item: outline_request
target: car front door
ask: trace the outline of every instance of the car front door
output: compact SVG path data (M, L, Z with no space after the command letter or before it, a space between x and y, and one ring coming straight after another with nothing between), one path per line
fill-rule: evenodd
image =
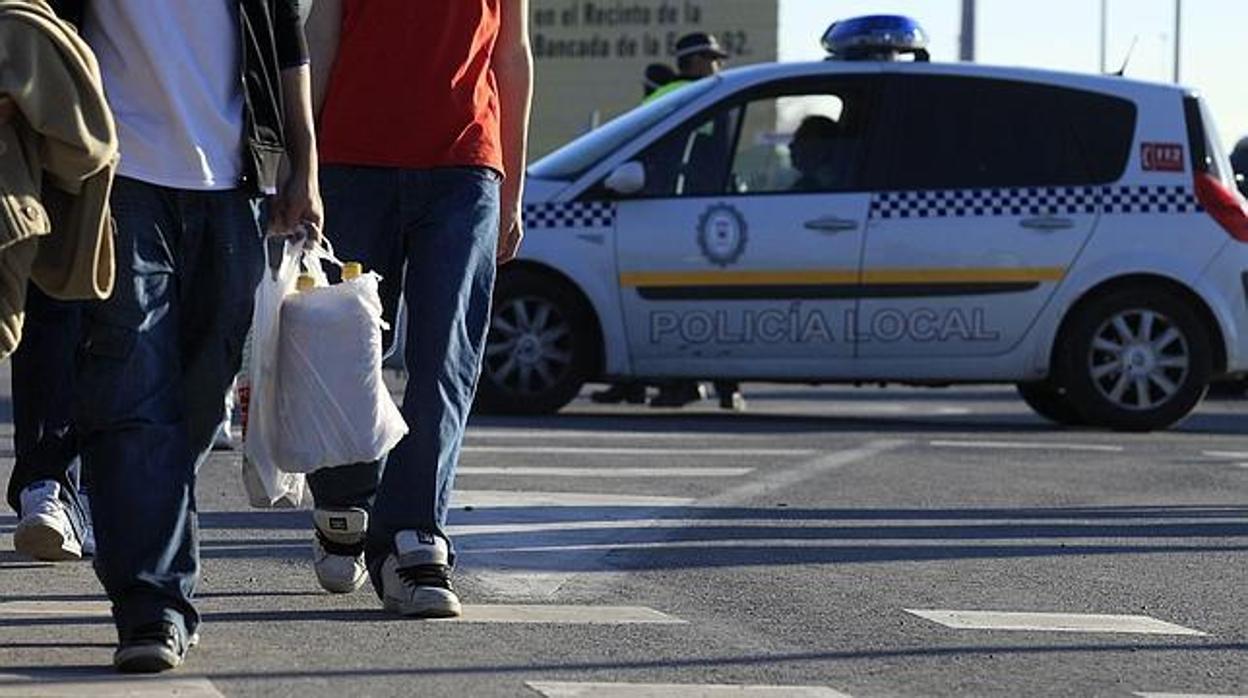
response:
M848 322L853 316L864 230L870 199L865 170L879 83L873 75L789 82L737 96L687 122L646 150L639 159L645 170L646 187L639 195L617 202L617 255L622 308L635 372L649 376L782 377L825 375L854 356Z

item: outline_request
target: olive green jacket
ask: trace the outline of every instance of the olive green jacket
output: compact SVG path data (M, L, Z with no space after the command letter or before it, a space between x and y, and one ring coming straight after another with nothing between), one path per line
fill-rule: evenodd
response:
M118 157L115 123L104 97L99 68L92 52L71 26L57 18L43 0L0 0L0 93L15 101L19 115L0 125L0 359L9 356L20 341L27 285L32 279L46 294L61 300L107 299L114 283L113 234L108 202Z

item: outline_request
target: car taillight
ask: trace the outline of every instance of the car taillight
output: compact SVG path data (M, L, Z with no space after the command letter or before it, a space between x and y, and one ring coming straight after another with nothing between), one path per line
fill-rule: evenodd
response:
M1212 174L1207 172L1197 172L1195 176L1195 186L1197 199L1207 212L1236 240L1248 243L1248 202L1239 193L1228 186Z

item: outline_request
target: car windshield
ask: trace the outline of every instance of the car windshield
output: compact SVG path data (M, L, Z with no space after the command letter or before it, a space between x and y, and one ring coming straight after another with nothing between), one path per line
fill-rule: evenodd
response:
M566 145L534 163L528 170L530 175L537 178L569 181L577 178L623 145L633 140L667 117L710 91L718 83L719 77L693 82L651 102L629 111Z

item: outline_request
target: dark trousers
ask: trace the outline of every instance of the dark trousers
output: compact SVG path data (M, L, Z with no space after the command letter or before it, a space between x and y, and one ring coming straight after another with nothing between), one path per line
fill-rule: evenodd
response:
M44 479L60 482L71 523L82 537L85 522L77 498L80 481L77 435L73 425L75 358L80 339L82 304L55 300L43 293L32 283L28 288L22 341L11 359L15 462L7 487L7 501L16 513L20 508L20 493L28 486Z
M196 470L209 451L213 436L224 415L224 399L241 362L241 350L249 326L255 288L263 265L257 202L241 191L180 191L119 177L110 200L116 225L117 281L109 301L87 305L77 421L81 434L83 460L92 486L92 512L97 544L95 569L113 605L114 618L122 638L133 628L163 619L193 633L200 619L191 601L200 568L194 487Z

